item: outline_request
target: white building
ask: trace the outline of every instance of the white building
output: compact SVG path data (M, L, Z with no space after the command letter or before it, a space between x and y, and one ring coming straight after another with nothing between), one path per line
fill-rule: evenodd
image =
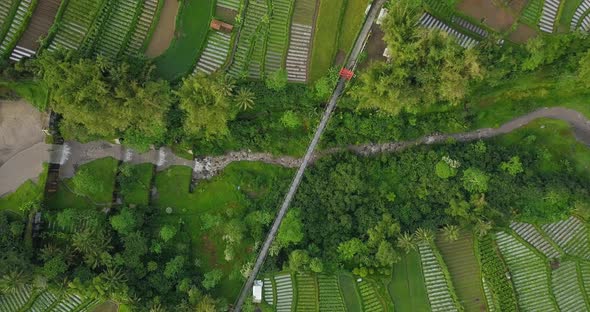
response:
M256 303L261 303L262 299L263 283L263 281L261 280L255 280L254 283L252 291L253 291L253 302Z
M388 14L388 10L384 8L382 8L379 14L377 19L376 24L381 25L383 21L387 15Z

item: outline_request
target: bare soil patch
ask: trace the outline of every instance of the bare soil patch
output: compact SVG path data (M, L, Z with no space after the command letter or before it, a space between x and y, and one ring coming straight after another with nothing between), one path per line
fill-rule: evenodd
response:
M378 25L374 25L372 29L372 33L368 40L367 47L367 54L368 52L367 62L369 63L373 61L385 61L386 59L383 54L387 46L383 39L384 33Z
M215 16L216 18L225 22L232 24L235 22L235 18L238 12L234 10L219 6L216 7Z
M179 8L179 2L176 0L165 0L164 5L160 14L159 20L146 51L146 56L153 58L162 54L167 50L175 36L176 18Z
M463 0L456 8L463 13L472 17L482 22L482 23L499 32L505 31L511 27L515 21L515 17L511 13L509 8L504 8L496 5L493 0Z
M38 40L42 37L46 37L55 19L57 12L62 1L60 0L38 0L38 4L34 11L29 24L22 36L17 45L35 51L40 47Z
M346 59L346 52L342 50L339 50L336 55L335 58L334 63L333 65L337 68L341 67L344 63Z
M525 43L530 39L536 36L537 34L536 30L529 26L524 24L519 24L517 28L514 32L510 34L509 39L511 41L515 43Z
M116 312L119 310L118 305L113 302L108 301L96 307L93 312Z
M520 15L520 14L528 2L530 0L513 0L509 1L505 1L508 2L508 5L515 15Z
M47 118L46 114L40 112L31 105L23 101L4 101L0 100L0 166L16 154L36 144L44 141L44 135L42 130L47 122Z

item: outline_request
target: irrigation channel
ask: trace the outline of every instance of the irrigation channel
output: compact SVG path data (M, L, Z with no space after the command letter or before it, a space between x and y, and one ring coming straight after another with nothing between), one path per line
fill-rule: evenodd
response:
M340 78L327 106L320 122L311 142L287 193L279 211L261 248L255 263L249 276L242 288L239 296L235 304L233 311L240 312L243 304L250 293L254 282L268 254L270 248L275 238L282 221L288 210L291 202L299 186L305 171L314 154L320 139L335 108L337 102L344 90L347 83L346 79ZM353 70L356 65L357 60L370 34L370 30L386 0L376 0L372 4L367 16L346 64L346 68Z

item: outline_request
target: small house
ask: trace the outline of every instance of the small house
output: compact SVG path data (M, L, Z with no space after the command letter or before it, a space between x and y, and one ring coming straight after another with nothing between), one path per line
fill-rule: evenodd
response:
M214 19L213 19L210 24L210 28L214 30L223 32L227 33L231 33L233 29L233 25Z
M262 301L263 281L261 280L255 280L254 283L252 291L253 291L253 303L261 303Z
M387 15L388 14L388 10L384 8L382 8L378 16L376 24L380 25L384 22L383 21Z

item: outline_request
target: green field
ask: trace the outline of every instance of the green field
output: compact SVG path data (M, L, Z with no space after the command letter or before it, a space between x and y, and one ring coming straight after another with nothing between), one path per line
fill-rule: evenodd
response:
M585 175L590 174L590 151L587 146L577 141L569 124L563 121L548 119L540 119L519 130L503 136L499 139L502 143L508 146L515 145L532 149L541 147L548 153L549 157L540 157L538 161L538 166L542 171L549 172L557 172L564 169L563 163L559 160L563 158L563 152L567 151L571 166L577 173Z
M154 201L155 206L162 208L158 223L163 224L182 220L190 230L195 259L199 259L201 264L200 268L204 273L214 269L221 269L224 274L219 286L212 291L216 296L226 298L230 301L234 300L241 287L242 279L239 272L247 258L253 255L251 251L254 241L244 233L244 238L235 248L235 258L229 262L224 259L225 243L222 238L224 227L229 220L243 219L250 210L259 206L275 209L276 205L275 201L266 204L276 191L276 187L288 181L292 171L266 164L247 162L233 163L212 180L200 182L194 193L189 193L189 186L192 173L192 169L187 167L172 167L157 174L155 183L158 191L158 197ZM206 230L202 230L203 222L203 215L217 216L221 221L218 225ZM172 213L168 215L164 212L167 207L172 207ZM276 199L282 198L278 195Z
M365 11L369 2L368 0L348 0L341 26L340 27L340 34L338 44L338 49L348 55L350 52L353 46L364 21L365 15L360 13Z
M144 163L146 164L128 165L130 174L131 172L129 179L125 179L120 183L121 193L126 204L140 205L145 206L149 204L149 197L150 189L153 173L153 165L149 163Z
M0 211L10 211L20 215L21 214L20 207L30 202L39 201L43 199L43 194L46 180L47 176L47 167L45 164L43 173L39 176L37 184L31 180L27 180L24 184L20 185L18 189L14 192L0 198Z
M436 243L451 275L452 281L460 301L466 312L475 312L482 311L486 309L485 299L481 282L480 268L474 251L472 234L468 232L462 232L458 240L453 242L449 242L438 234Z
M514 79L509 79L495 87L483 86L474 92L474 96L470 100L470 108L476 115L475 122L472 128L496 127L514 118L543 107L561 106L576 110L590 118L590 106L587 101L590 96L587 90L578 84L573 77L563 77L557 78L547 77L548 73L539 72L524 75Z
M344 302L347 308L347 311L362 311L362 305L360 297L355 285L356 284L355 279L352 275L346 274L339 274L338 278L340 286L343 296Z
M209 23L214 12L215 0L194 0L190 1L182 1L176 21L176 27L175 36L170 46L163 55L155 59L158 74L164 78L170 80L175 80L189 73L193 68L201 51L205 44L209 27Z
M107 205L111 203L115 185L115 178L118 166L118 160L108 157L89 162L78 167L77 173L72 179L65 179L61 182L57 192L48 196L47 203L50 208L59 210L67 208L86 208L90 205L96 204ZM77 175L80 170L87 170L89 174L93 179L98 187L98 191L90 194L84 194L83 191L77 190L74 184L74 180L77 179Z
M557 29L567 31L570 29L570 24L572 20L574 14L576 10L580 4L584 0L569 0L564 3L561 10L558 25L563 29Z
M321 0L317 17L310 64L310 81L314 81L326 74L333 63L338 47L338 35L340 30L342 11L345 9L343 0Z
M393 277L391 282L388 287L389 293L393 301L394 305L396 311L400 312L406 311L410 312L415 311L429 311L430 307L424 281L420 259L418 252L413 252L403 255L400 261L394 265L393 272Z
M35 81L0 81L0 94L3 88L7 88L13 91L28 102L42 111L46 109L48 102L48 89L41 82Z

